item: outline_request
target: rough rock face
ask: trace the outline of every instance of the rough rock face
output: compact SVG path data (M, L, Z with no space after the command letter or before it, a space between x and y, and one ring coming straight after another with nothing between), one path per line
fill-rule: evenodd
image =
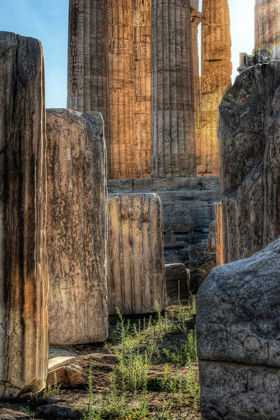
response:
M203 284L197 296L197 339L200 370L201 396L201 408L203 420L274 420L279 418L280 414L279 394L280 390L280 343L279 339L280 307L280 240L276 240L265 249L257 253L250 258L215 268Z
M184 264L177 263L177 264L165 264L166 282L166 293L170 303L177 303L183 300L189 299L190 295L190 270L187 269Z
M42 48L40 42L34 39L21 37L12 33L0 32L0 96L1 100L0 117L0 326L0 398L17 396L20 392L37 391L44 387L47 374L48 352L48 333L47 308L48 288L45 209L46 205L46 159L44 85L44 69Z
M194 118L194 99L192 53L191 13L189 0L154 0L152 6L152 148L151 152L152 160L152 177L165 177L195 175L196 171L196 152Z
M229 13L228 0L203 0L202 14L204 18L202 22L202 38L201 58L202 62L201 77L201 103L200 108L201 114L200 129L200 133L197 139L197 175L220 175L219 149L218 144L217 131L219 115L218 111L220 102L225 92L231 84L231 74L232 70L231 55L230 18Z
M165 279L163 237L162 205L159 197L155 194L121 194L119 195L109 195L108 205L109 223L108 254L108 284L109 310L110 314L114 314L117 306L123 314L138 314L156 312L155 300L163 309L165 305Z
M103 120L99 113L82 113L61 109L47 111L47 127L48 149L47 163L48 167L48 204L47 237L50 282L49 317L50 343L54 345L65 345L94 342L100 342L106 340L108 335L108 324L106 264L107 219L106 147L103 132Z
M220 114L219 133L220 145L223 217L224 232L225 262L229 262L250 256L280 236L280 141L278 133L280 126L280 67L280 61L273 61L267 64L254 66L245 71L237 78L233 87L226 93L220 106Z

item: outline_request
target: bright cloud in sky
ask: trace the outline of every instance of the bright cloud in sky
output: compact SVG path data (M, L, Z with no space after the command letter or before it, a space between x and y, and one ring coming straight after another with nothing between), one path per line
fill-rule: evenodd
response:
M0 31L8 31L17 33L21 35L34 37L40 39L43 45L45 58L46 74L46 104L48 108L66 107L67 87L67 60L68 28L68 6L69 0L8 0L1 2L0 27ZM255 0L229 0L231 19L232 51L233 71L233 78L237 75L236 69L239 64L239 53L242 52L252 53L254 46L254 8Z

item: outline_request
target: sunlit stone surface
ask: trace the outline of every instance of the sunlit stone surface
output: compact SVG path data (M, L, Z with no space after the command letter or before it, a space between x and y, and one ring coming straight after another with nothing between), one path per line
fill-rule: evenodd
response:
M0 32L0 96L1 100L0 115L0 397L15 397L20 393L40 391L44 386L47 374L48 344L47 304L48 288L46 241L46 150L45 127L44 69L42 48L40 42L31 38L25 38L12 33Z
M106 155L102 116L98 113L81 113L60 109L47 111L47 128L48 150L47 158L48 174L48 198L47 237L50 284L49 302L48 306L49 314L50 343L54 345L65 345L106 341L108 334L107 283L106 276L107 210Z

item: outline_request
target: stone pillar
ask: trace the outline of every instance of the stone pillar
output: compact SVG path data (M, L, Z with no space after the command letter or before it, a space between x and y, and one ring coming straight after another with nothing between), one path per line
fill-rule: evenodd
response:
M70 0L69 48L68 79L68 108L80 111L100 111L104 117L108 159L108 174L110 178L131 178L150 177L151 171L150 149L151 145L151 0Z
M224 264L224 236L223 224L222 209L222 205L221 203L217 203L215 204L216 212L216 265L219 266L223 264Z
M280 58L280 51L278 47L280 43L280 5L279 0L256 0L255 9L255 51L260 50L267 49L271 54L277 48L274 55L274 58Z
M111 126L110 140L108 147L111 158L110 169L111 178L134 178L136 146L133 144L134 134L134 113L135 109L134 92L134 68L133 45L133 0L108 0L108 66L109 88L110 118L110 128Z
M192 44L193 66L193 74L194 96L195 118L195 127L197 128L199 125L199 114L201 90L200 83L199 65L198 42L198 25L202 22L201 13L194 9L191 12L191 20L192 40Z
M133 14L133 29L134 51L134 82L135 86L134 91L135 110L134 131L134 141L132 146L135 150L135 165L133 177L138 178L145 178L151 176L151 0L133 0L134 5Z
M231 56L230 19L229 13L228 0L204 0L202 11L203 18L202 25L202 40L201 57L202 63L201 86L201 127L200 134L197 139L197 175L216 176L220 174L220 167L218 143L217 133L219 113L218 108L224 93L231 86L231 77L232 65L230 60Z
M107 46L107 1L101 0L70 0L69 13L69 34L68 57L68 108L82 112L87 111L96 111L101 112L104 119L105 129L105 139L109 138L108 99L107 85L108 81Z
M190 2L185 0L154 0L152 6L152 152L152 177L186 176L195 174L195 154L194 105L193 81L192 46L191 19Z
M47 111L47 127L48 149L47 163L48 173L48 200L47 239L50 283L49 318L50 344L55 345L69 345L93 342L101 342L107 339L108 333L107 287L106 270L107 214L106 151L103 130L103 120L99 113L82 113L59 109Z
M155 301L159 304L162 309L165 305L165 279L163 237L162 205L160 198L155 194L121 194L119 195L109 195L109 207L108 211L109 217L108 260L108 282L109 312L113 315L117 306L123 314L140 314L156 312Z
M40 391L45 385L48 361L48 327L47 310L48 286L46 240L46 160L44 82L44 68L42 48L40 42L31 38L26 38L7 32L0 32L0 96L1 100L0 117L0 326L0 398L15 397L22 393Z

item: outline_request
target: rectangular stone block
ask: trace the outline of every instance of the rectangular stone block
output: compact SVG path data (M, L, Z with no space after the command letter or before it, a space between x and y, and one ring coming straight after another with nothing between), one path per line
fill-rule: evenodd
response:
M1 100L0 115L0 398L15 397L22 393L40 391L45 385L48 361L48 330L47 307L48 284L46 242L46 153L45 130L44 75L43 52L39 41L6 32L0 32L0 96Z
M50 341L51 345L67 345L94 342L101 342L107 339L108 329L107 289L106 270L107 212L106 155L102 116L98 113L83 113L59 109L47 111L47 128L48 150L47 160L48 178L48 203L47 238L50 284L49 306L49 321Z
M117 306L123 314L140 314L156 312L156 301L163 309L165 305L165 280L163 234L162 205L159 197L155 194L120 194L118 195L109 195L108 205L109 223L108 254L108 284L109 310L110 314L114 314Z

